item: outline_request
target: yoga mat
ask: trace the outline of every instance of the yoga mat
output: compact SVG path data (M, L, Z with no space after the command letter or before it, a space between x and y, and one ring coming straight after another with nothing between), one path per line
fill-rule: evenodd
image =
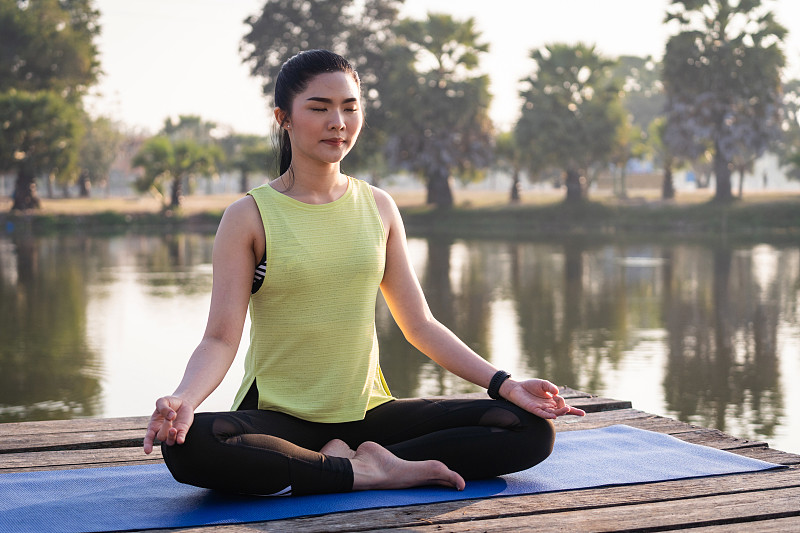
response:
M528 470L488 480L468 482L463 492L437 487L289 497L249 497L230 495L180 484L173 479L163 464L0 474L0 531L42 533L95 532L253 522L371 508L387 507L637 483L756 471L781 467L773 464L702 446L687 443L668 435L617 425L604 428L558 433L553 453L546 461Z

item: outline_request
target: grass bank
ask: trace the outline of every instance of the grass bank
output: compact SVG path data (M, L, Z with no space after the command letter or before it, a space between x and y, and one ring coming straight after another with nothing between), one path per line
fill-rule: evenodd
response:
M621 200L606 194L594 194L589 202L577 205L563 203L563 194L553 191L527 192L520 204L509 205L504 192L456 191L456 205L452 210L440 211L425 205L423 191L391 191L401 210L409 233L413 235L466 237L532 239L570 235L607 238L669 236L680 238L729 238L767 240L800 240L800 193L755 193L727 204L713 203L709 192L685 193L672 202L661 202L655 193L644 192L632 198ZM43 200L42 210L26 213L9 213L10 201L0 200L0 222L7 232L27 232L36 234L69 231L97 233L197 231L214 232L226 206L241 195L189 196L180 210L167 211L154 199L145 198L71 199Z
M590 201L576 206L561 202L539 205L460 207L444 212L423 208L409 208L403 216L410 234L519 238L544 238L570 235L575 236L618 238L651 237L655 235L687 239L712 239L720 237L753 240L800 240L800 195L765 200L761 198L755 201L735 201L726 205L714 202L606 201Z

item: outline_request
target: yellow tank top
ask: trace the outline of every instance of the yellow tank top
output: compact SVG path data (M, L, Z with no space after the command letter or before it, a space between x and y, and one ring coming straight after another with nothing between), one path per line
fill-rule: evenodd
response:
M386 235L370 186L361 180L349 178L348 188L344 195L333 202L319 205L305 204L278 192L267 184L249 191L259 209L266 233L266 274L262 286L250 299L250 344L245 361L245 375L234 402L234 409L241 403L255 379L259 391L258 408L279 411L310 421L331 423L362 420L367 410L393 399L380 369L375 322L376 299L385 264Z

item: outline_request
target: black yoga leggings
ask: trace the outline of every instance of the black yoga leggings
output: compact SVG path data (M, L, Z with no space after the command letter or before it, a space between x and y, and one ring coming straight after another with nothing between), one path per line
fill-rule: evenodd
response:
M415 399L393 400L368 411L363 420L343 423L317 423L305 421L279 412L251 409L228 412L197 414L183 445L162 446L163 457L176 480L196 486L243 494L276 495L344 492L352 490L353 472L349 459L327 456L318 452L330 440L339 438L355 449L365 441L377 442L399 457L408 460L438 459L466 480L486 478L526 469L542 461L551 453L555 435L552 423L529 413L508 402L489 399Z

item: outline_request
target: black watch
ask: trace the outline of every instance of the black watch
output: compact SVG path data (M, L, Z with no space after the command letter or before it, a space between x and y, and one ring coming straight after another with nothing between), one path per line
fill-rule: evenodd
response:
M503 370L498 370L491 379L487 391L488 395L492 398L498 400L503 398L500 395L499 390L501 386L505 381L507 379L511 377L511 375Z

